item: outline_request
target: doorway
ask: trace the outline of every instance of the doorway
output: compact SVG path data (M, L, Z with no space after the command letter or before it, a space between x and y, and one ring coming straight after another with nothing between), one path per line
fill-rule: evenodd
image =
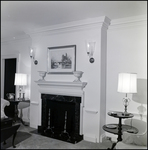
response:
M1 98L7 99L7 98L6 94L9 93L14 93L16 96L16 90L17 90L14 84L15 74L16 73L19 71L19 62L20 54L13 54L11 55L1 55Z
M16 58L12 58L10 59L5 59L4 62L5 63L4 67L5 65L4 70L4 99L8 99L7 94L10 93L14 93L15 95L15 87L14 83L16 70Z

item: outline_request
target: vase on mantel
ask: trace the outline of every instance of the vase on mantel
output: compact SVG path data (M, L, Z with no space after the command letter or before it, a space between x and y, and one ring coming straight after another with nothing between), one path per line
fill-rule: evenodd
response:
M83 72L81 71L74 71L73 73L76 78L73 82L81 82L80 78L82 77Z
M39 72L39 76L41 76L41 79L37 80L40 81L44 81L45 79L44 80L45 77L47 72L45 71L37 71Z

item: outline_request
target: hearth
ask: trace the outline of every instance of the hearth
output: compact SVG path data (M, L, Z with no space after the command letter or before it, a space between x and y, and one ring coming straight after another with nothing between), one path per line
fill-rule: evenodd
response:
M80 135L80 109L81 97L71 96L59 95L45 94L41 94L42 104L41 126L38 126L38 132L43 135L49 137L72 143L76 143L82 140L83 139L83 135Z

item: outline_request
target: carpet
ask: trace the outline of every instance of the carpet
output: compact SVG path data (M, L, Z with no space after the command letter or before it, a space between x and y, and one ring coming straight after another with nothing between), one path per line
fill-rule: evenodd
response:
M37 132L39 131L36 129L29 132L33 134L29 142L30 144L31 145L27 146L27 149L36 149L34 148L43 149L41 148L48 149L105 149L110 148L112 144L111 141L106 140L105 139L103 143L96 143L85 141L83 140L75 144L67 142L64 142L64 141L53 138L52 138L45 136L44 136ZM34 145L31 146L32 141L34 141ZM36 141L32 140L35 138L36 138ZM25 148L25 143L23 143L23 144ZM33 136L36 135L35 137ZM21 148L20 146L19 148Z
M41 135L39 134L37 129L34 130L29 132L32 133L36 134Z
M16 145L29 138L30 136L31 138L31 134L30 134L26 132L18 131L15 138L14 143ZM13 135L11 137L6 140L6 144L1 143L1 149L6 149L10 147L12 147L12 143Z
M69 136L69 134L65 133L62 134L62 136L60 136L57 134L51 134L50 130L49 132L47 131L44 135L40 133L38 133L38 130L34 130L29 133L31 133L39 135L44 136L55 139L70 143L75 144L76 143L80 143L78 142L82 141L82 135L80 139L80 135L78 139L77 137L77 140L76 140Z
M96 143L85 141L83 140L75 144L70 143L55 139L44 136L40 136L42 135L38 134L36 128L35 130L29 127L23 126L21 126L18 131L14 142L16 146L14 149L106 149L112 146L110 142ZM1 142L1 149L13 149L13 147L12 146L12 137L11 137L5 142L8 144L4 145Z

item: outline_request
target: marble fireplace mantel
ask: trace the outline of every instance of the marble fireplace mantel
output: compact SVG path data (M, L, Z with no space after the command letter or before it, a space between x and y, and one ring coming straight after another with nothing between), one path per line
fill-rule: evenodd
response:
M83 133L83 115L84 99L84 93L83 89L86 87L87 83L88 82L75 82L59 81L52 81L38 80L40 81L35 81L39 87L39 91L40 95L39 97L41 97L41 94L49 94L62 95L81 97L80 110L80 135L84 134ZM42 104L39 101L40 105ZM40 118L41 118L41 114L40 113ZM40 124L41 122L41 121L40 119ZM40 111L41 113L41 110Z

